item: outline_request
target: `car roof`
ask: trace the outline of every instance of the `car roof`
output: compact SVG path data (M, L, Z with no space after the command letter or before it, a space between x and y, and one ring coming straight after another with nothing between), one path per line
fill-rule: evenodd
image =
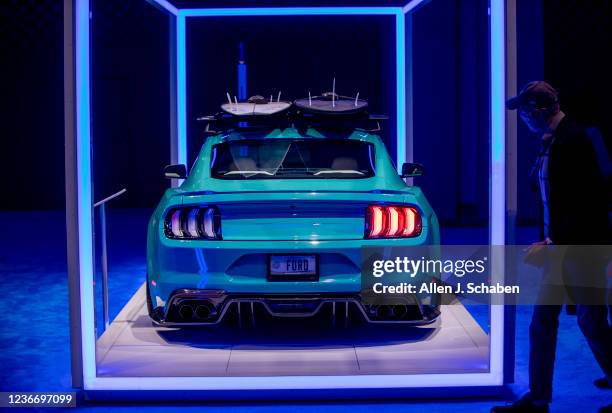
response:
M291 139L318 140L340 140L344 139L351 140L359 140L373 143L377 143L381 142L380 137L363 129L327 130L320 128L309 128L305 130L300 130L290 127L288 128L281 128L262 130L232 130L209 137L208 142L212 144L233 141L248 140Z

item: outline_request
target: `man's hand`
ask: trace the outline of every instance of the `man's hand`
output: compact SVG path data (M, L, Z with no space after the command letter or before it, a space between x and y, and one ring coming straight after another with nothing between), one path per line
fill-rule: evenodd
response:
M542 267L544 265L546 257L546 247L552 244L552 242L548 237L544 240L532 243L529 247L525 249L526 254L524 258L524 262L531 265L538 267Z

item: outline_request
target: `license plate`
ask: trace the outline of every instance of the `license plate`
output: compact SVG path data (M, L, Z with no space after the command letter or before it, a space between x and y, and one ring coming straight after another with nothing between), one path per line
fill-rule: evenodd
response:
M273 280L284 280L288 281L305 280L315 280L318 278L317 271L317 259L316 255L269 255L269 278Z

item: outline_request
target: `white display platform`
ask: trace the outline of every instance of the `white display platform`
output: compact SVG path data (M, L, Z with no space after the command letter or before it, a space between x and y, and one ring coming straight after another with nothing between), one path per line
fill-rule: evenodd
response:
M167 377L307 375L403 374L452 373L476 373L489 371L489 337L461 304L443 306L440 319L432 325L420 327L401 325L369 325L362 323L345 327L341 319L334 325L329 318L304 319L257 320L254 328L246 316L241 328L235 325L181 329L153 326L147 314L144 283L98 341L96 347L97 373L98 377Z

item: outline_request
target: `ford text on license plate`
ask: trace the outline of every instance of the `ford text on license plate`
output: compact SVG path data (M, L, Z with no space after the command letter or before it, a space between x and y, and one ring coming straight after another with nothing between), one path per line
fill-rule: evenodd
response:
M318 268L316 255L270 255L268 265L268 278L272 281L295 281L318 280Z

